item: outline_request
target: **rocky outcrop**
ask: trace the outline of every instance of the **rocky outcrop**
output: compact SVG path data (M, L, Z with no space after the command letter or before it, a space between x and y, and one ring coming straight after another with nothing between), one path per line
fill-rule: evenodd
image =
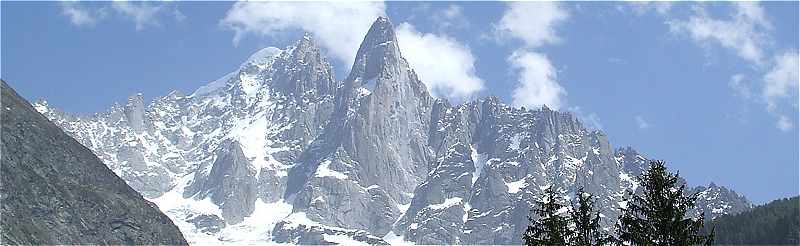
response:
M145 199L118 177L90 151L40 114L3 81L2 86L2 161L2 180L0 184L1 230L3 244L109 244L166 245L186 244L182 234L167 216L161 213L155 205Z
M219 216L215 215L199 214L201 215L194 215L186 219L186 221L193 224L200 232L205 233L211 234L219 232L226 227L226 223Z
M743 196L728 188L723 186L719 186L712 182L707 186L700 186L692 188L689 192L693 194L697 194L697 198L694 211L695 215L702 212L707 220L711 220L723 215L735 215L749 210L753 207L752 203Z
M352 244L356 242L371 245L388 245L390 244L380 238L371 235L367 232L362 230L351 230L339 229L317 225L296 224L284 221L277 224L273 230L272 234L274 242L283 243L287 243L305 245L327 245Z
M145 116L145 111L143 95L141 93L137 93L129 98L127 103L124 108L125 118L129 125L135 132L139 133L145 131L145 122L144 124Z
M221 146L217 153L214 164L209 168L198 169L193 182L191 186L184 195L196 197L198 199L204 199L208 197L221 208L223 218L229 223L234 224L241 222L243 218L253 213L255 201L257 197L257 188L256 171L244 155L241 146L238 142L231 142Z

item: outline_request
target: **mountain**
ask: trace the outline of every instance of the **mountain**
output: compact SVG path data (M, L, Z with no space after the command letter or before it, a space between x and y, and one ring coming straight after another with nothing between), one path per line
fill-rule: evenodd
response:
M738 194L734 191L723 186L718 186L712 182L707 186L702 186L694 187L689 193L698 193L698 198L696 201L696 211L705 213L707 219L714 219L724 215L729 215L736 214L740 212L746 211L752 208L752 204L743 196Z
M615 150L604 133L584 127L574 115L546 108L532 109L510 107L495 96L454 105L446 100L432 97L426 87L401 54L392 22L382 16L373 23L359 49L349 74L343 81L334 80L331 66L309 34L285 49L267 48L257 52L233 72L187 95L175 91L144 106L140 95L134 95L125 105L116 105L106 112L88 116L78 116L63 112L41 101L35 107L97 154L130 185L157 204L182 229L189 242L252 243L267 241L314 244L351 243L385 244L405 241L422 244L519 244L534 199L552 184L567 196L582 186L597 196L603 217L615 218L626 189L637 189L636 174L646 167L647 159L631 148ZM750 206L746 199L725 201L733 196L710 196L723 190L714 188L696 188L707 192L710 206L697 212L718 208L717 214L736 213ZM604 226L612 226L613 220L607 219Z
M0 220L0 234L3 244L94 244L183 245L187 244L180 231L167 216L160 212L156 205L146 200L111 171L91 151L69 136L39 113L2 80L2 118L2 182L0 186L0 205L2 216Z
M726 187L717 185L712 182L707 186L688 187L686 190L687 195L697 194L697 198L695 208L688 212L694 216L699 216L702 212L706 220L711 220L722 215L735 214L749 210L752 206L751 202L745 197ZM624 179L629 180L627 188L638 191L638 186L635 177L640 176L651 160L638 153L637 151L630 147L625 147L617 150L615 154L618 162L623 166L624 174ZM684 185L688 182L679 176L678 181L679 185Z
M757 206L748 211L743 212L735 215L722 215L706 225L706 231L710 231L712 227L715 232L715 243L719 244L734 245L756 245L760 244L775 245L798 245L800 241L800 197L796 197L780 199L771 202L764 205Z

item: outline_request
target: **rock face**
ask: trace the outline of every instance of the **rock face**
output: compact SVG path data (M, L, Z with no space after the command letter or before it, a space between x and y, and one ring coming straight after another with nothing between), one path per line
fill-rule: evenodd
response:
M280 221L275 227L273 231L273 238L275 242L282 243L287 243L309 245L321 245L350 244L357 242L358 244L381 245L389 245L389 243L382 239L371 235L367 232L362 230L350 230L334 228L324 226L314 225L296 224L285 221ZM326 240L325 236L345 237L345 241ZM352 243L347 241L352 239Z
M196 196L201 199L208 197L221 208L223 218L230 223L234 224L242 221L245 216L249 215L253 212L255 201L257 197L257 186L256 171L245 156L242 150L241 145L237 142L231 142L226 146L219 148L215 161L211 167L210 172L206 169L197 169L193 185L187 192L186 196Z
M691 192L698 194L695 210L695 214L702 212L707 220L714 219L723 215L733 215L750 210L754 206L743 196L738 194L734 191L723 186L718 186L712 182L708 187L702 186L694 187Z
M125 106L124 111L125 115L125 119L133 130L138 133L144 132L145 128L144 121L144 103L143 94L139 93L128 98L128 102Z
M285 49L267 48L257 52L235 71L187 96L175 91L137 111L141 96L135 96L124 106L114 106L110 111L85 118L63 113L41 101L36 108L97 154L135 189L158 203L188 235L190 243L211 240L240 243L256 243L267 239L279 242L320 244L364 242L376 245L398 240L424 244L519 244L534 200L550 185L569 197L580 187L596 195L603 216L616 219L625 191L639 188L636 179L649 160L630 148L614 150L605 133L587 128L572 114L547 108L529 109L510 107L494 96L452 106L447 100L433 98L401 54L391 21L381 16L366 33L348 77L335 82L330 64L308 34ZM747 200L726 189L701 187L706 215L738 212L750 206ZM611 227L614 219L605 219L604 226Z
M422 244L510 244L521 243L520 235L528 223L527 217L533 205L533 198L539 196L548 185L555 185L568 194L582 187L598 196L598 204L605 216L616 216L616 202L621 198L620 171L608 141L602 133L584 128L573 115L550 110L545 107L536 111L513 108L503 104L495 97L453 107L443 104L435 105L429 144L435 149L436 157L426 181L419 185L408 210L395 226L394 233L405 234L406 239Z
M292 198L295 212L305 212L310 218L331 226L368 230L377 235L383 235L390 231L392 225L401 213L396 205L409 203L414 188L427 172L428 161L430 154L426 145L430 105L433 100L401 55L391 23L385 18L380 18L371 27L358 51L353 69L338 93L336 109L323 133L304 154L302 162L291 170L287 198Z
M2 181L0 188L1 223L3 244L132 244L143 245L166 244L170 245L187 244L179 230L166 215L162 214L154 204L146 200L112 172L91 151L69 136L39 113L3 81L2 86Z

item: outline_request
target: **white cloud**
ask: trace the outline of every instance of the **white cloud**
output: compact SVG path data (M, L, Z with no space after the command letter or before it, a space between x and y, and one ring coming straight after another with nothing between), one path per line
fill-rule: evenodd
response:
M383 16L385 8L383 2L236 2L220 22L224 27L232 29L235 33L233 42L238 43L246 34L251 33L259 35L273 35L278 32L289 29L302 29L315 35L323 46L336 58L346 64L352 63L356 53L363 38L373 21L379 16Z
M501 39L509 37L520 39L524 44L525 48L531 49L540 47L546 44L556 44L562 40L556 33L555 27L569 19L569 12L556 2L514 2L509 4L500 21L494 25L496 37ZM545 54L523 49L516 50L507 60L518 75L519 84L512 93L513 105L533 107L544 105L557 109L566 106L563 97L567 94L564 88L557 82L557 72Z
M442 11L442 15L447 19L453 20L460 19L464 18L461 7L460 6L451 4L447 8Z
M648 11L652 10L661 15L666 15L670 12L673 7L673 2L667 1L641 1L636 0L628 2L632 8L634 13L638 15L642 15Z
M384 16L385 7L382 2L339 2L335 3L325 2L303 3L273 2L236 2L220 24L235 31L234 44L247 34L270 35L289 29L301 29L315 35L323 47L344 64L352 63L359 46L370 26L378 16ZM482 89L485 82L476 76L474 67L475 59L468 47L447 36L418 32L411 24L403 23L396 30L401 51L412 67L434 95L455 99L465 98ZM449 8L441 12L441 18L449 20L457 18L461 15L460 8Z
M593 112L589 113L584 113L581 107L577 106L569 106L569 111L573 112L582 122L586 126L590 129L598 130L602 130L604 129L600 119L597 114Z
M521 51L517 51L509 57L509 62L519 75L519 85L512 93L513 104L517 106L525 106L532 107L546 105L551 108L558 109L564 105L564 99L561 98L566 95L566 91L561 87L557 81L557 72L545 55L534 52Z
M734 91L736 95L744 99L766 104L766 111L779 119L776 124L779 129L786 131L793 128L793 121L781 113L780 108L782 104L786 103L793 107L793 113L797 108L798 72L798 54L796 50L780 53L767 54L775 41L772 35L773 27L764 10L757 2L733 2L732 7L733 11L728 19L716 19L711 17L703 6L699 5L694 6L694 14L686 20L672 20L668 21L672 32L688 34L695 41L702 44L715 44L734 52L745 61L751 64L756 72L764 74L762 80L760 97L754 96L751 87L744 83L744 74L737 74L732 77L728 84Z
M787 117L783 115L781 115L780 114L776 127L782 131L790 131L792 128L793 130L793 124L791 120Z
M62 9L62 14L68 17L71 23L76 26L80 27L87 26L93 26L97 21L97 17L89 10L80 6L74 2L65 1L61 3Z
M439 32L443 32L449 30L463 29L469 27L469 21L463 14L462 8L459 5L452 4L447 7L438 11L434 12L431 16L431 20L438 25Z
M733 76L732 76L730 81L729 82L729 87L733 90L735 95L743 99L748 100L751 98L752 94L750 87L745 83L743 74L737 74Z
M127 1L114 1L111 5L113 9L123 16L129 18L134 21L137 30L141 30L147 26L159 26L159 19L157 15L163 10L163 5L157 4L149 4L146 2L136 2L132 3Z
M568 19L569 13L557 3L553 2L515 2L509 3L508 7L499 23L495 24L495 30L501 37L505 36L509 36L520 39L525 42L526 46L534 48L550 43L558 43L560 39L555 31L555 26L563 22Z
M651 127L650 123L647 122L642 116L638 115L634 118L639 129L647 129Z
M769 35L765 32L772 28L771 23L767 20L761 7L756 2L736 2L734 6L736 9L729 20L713 19L703 7L695 7L695 14L687 20L669 20L670 30L676 33L687 33L695 42L717 44L728 49L734 50L738 56L757 65L761 65L763 61L764 53L763 47L769 44L770 40Z
M764 79L763 97L767 104L768 109L771 111L775 110L778 104L781 99L794 96L796 98L798 90L798 70L800 67L798 63L798 51L789 51L778 55L774 59L774 65L770 71L765 74Z
M798 70L800 67L798 53L795 49L794 51L789 51L779 54L774 57L774 62L771 70L764 75L764 87L762 91L762 97L767 106L767 111L778 117L777 128L783 131L788 131L792 129L794 125L791 119L781 113L779 107L784 102L790 105L792 112L797 112L798 92L798 88L800 83L800 79L798 75Z
M397 27L396 33L401 52L411 66L415 70L431 92L437 97L444 96L450 99L463 99L482 89L485 82L476 76L474 67L475 59L468 47L447 36L418 32L411 24L403 23Z
M170 8L168 3L138 2L118 1L114 1L108 4L111 6L96 7L100 4L91 7L83 6L77 2L62 2L62 13L69 18L72 24L79 27L86 26L92 26L109 16L112 12L123 18L132 20L135 24L136 30L141 30L148 26L159 26L161 19L167 16L173 16L176 21L182 21L187 17L174 5Z
M187 19L187 18L181 11L176 8L174 8L172 13L176 21L181 22Z

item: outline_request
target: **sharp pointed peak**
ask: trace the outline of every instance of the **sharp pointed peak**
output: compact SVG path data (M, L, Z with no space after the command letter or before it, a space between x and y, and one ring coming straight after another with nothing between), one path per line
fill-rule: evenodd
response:
M390 27L391 29L392 25L392 24L388 17L384 16L378 16L374 22L373 21L373 26Z
M306 40L310 40L313 39L313 34L309 32L304 32L302 38L302 39Z
M294 56L303 56L309 52L314 52L319 53L319 48L317 45L313 34L309 32L304 32L301 38L300 38L293 44L290 52Z
M315 45L314 36L312 33L308 32L304 32L301 38L300 38L295 42L295 46L299 47L302 46L313 46Z
M347 80L354 80L358 78L365 80L371 79L378 75L381 71L387 69L399 71L401 65L402 59L396 39L396 35L392 24L387 17L381 16L375 20L366 34L357 52L351 73Z
M383 16L379 16L373 23L370 28L365 38L365 42L368 39L379 41L378 43L383 43L389 41L396 41L395 33L393 25L391 21L387 17Z

